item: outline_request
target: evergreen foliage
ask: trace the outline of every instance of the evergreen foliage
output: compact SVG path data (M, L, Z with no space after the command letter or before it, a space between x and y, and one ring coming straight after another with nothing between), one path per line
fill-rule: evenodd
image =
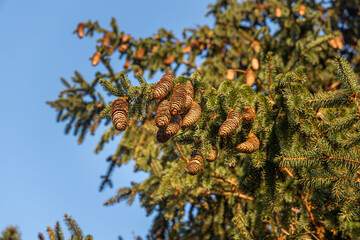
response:
M17 226L7 226L5 230L1 232L0 240L21 240L21 235L19 231Z
M65 133L73 131L80 144L88 133L94 134L100 123L109 127L102 135L94 152L99 152L110 139L119 141L118 149L108 158L109 170L103 179L100 189L111 183L110 174L119 166L135 160L135 170L150 173L146 180L121 189L104 204L109 205L125 200L131 205L137 195L148 214L157 213L148 237L155 239L357 239L360 231L360 85L359 81L360 63L360 1L252 1L218 0L209 7L208 15L215 18L215 25L185 29L181 41L170 31L161 28L153 37L136 39L120 30L114 18L110 23L111 29L106 29L91 21L80 25L73 33L90 37L100 36L95 50L101 54L100 61L108 71L96 74L94 81L87 81L76 71L71 83L61 79L67 89L60 92L58 99L48 102L58 113L58 121L67 122ZM176 115L185 110L178 99L185 100L187 95L173 90L180 85L182 93L189 81L193 87L193 101L201 106L201 115L194 124L178 130L162 143L156 142L158 129L155 124L156 109L161 100L155 99L153 93L156 85L145 82L144 74L150 78L158 71L165 73L172 73L175 77L170 90L160 97L176 102ZM121 136L111 123L110 116L113 101L119 97L129 102L127 127ZM206 158L212 154L215 146L218 155L214 161L196 161L196 176L186 173L194 152ZM66 216L68 228L75 238L83 239L83 235L74 220ZM113 70L111 58L119 58L114 49L118 49L125 63L123 69ZM219 128L228 123L227 134L219 134ZM251 107L255 112L255 117L245 117ZM130 73L134 73L139 84L129 80ZM108 94L108 98L103 97L99 83ZM239 152L245 145L246 151Z

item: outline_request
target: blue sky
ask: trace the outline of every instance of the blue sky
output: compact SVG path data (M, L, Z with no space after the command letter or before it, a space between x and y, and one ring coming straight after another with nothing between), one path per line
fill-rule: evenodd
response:
M59 219L64 229L63 218L64 212L72 215L78 222L85 234L91 234L97 239L116 239L120 235L125 239L133 239L133 231L144 238L151 224L152 217L145 217L145 210L141 209L138 202L130 207L124 202L112 207L103 207L103 203L114 194L117 188L130 185L130 181L141 181L146 175L132 173L132 163L117 170L113 173L114 189L106 188L103 192L99 192L100 177L108 170L105 158L115 150L116 142L107 145L100 154L95 155L93 150L99 138L99 133L94 137L88 137L82 145L78 145L76 137L64 134L64 124L56 123L56 112L44 102L48 100L54 100L63 88L59 77L70 79L74 70L78 70L87 80L92 80L95 72L104 69L100 66L92 67L89 59L95 51L95 38L78 39L72 32L79 22L85 22L89 19L99 21L102 26L108 27L112 16L116 18L121 29L136 37L144 37L154 34L160 26L173 30L180 38L183 27L195 27L195 24L210 24L211 20L204 17L209 1L201 0L137 0L127 1L115 0L111 1L77 0L40 0L36 1L20 0L0 0L0 74L1 88L0 101L2 105L0 117L0 232L9 224L18 225L24 239L37 239L38 232L46 233L46 226L53 226Z

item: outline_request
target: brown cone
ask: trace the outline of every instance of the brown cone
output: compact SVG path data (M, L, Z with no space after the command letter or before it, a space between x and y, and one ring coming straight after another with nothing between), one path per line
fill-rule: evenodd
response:
M251 60L251 65L252 67L255 71L259 69L259 60L255 57L254 56Z
M306 9L305 5L300 5L298 11L299 15L301 16L305 15L306 11Z
M186 94L185 108L186 110L190 108L192 106L194 94L194 90L192 85L190 81L188 81L186 86L187 96Z
M164 143L168 141L171 137L170 135L166 134L165 130L167 129L164 128L160 128L157 133L156 138L156 140L160 143Z
M191 175L195 175L197 174L203 169L204 161L203 157L199 154L194 154L189 161L189 162L186 168L187 172Z
M282 16L282 10L278 7L276 7L275 11L275 15L278 19L279 18Z
M254 71L251 69L247 69L245 72L245 81L247 85L252 86L254 85L256 78Z
M232 69L228 69L226 72L226 78L229 80L234 80L235 75L235 71Z
M124 67L123 65L124 69L127 69L129 67L130 63L130 62L128 58L124 65Z
M127 50L128 46L127 44L121 44L118 49L119 51L119 52L123 53Z
M200 118L201 114L201 108L199 104L195 102L193 102L191 107L187 114L185 116L182 121L181 126L183 128L189 127L196 123L199 118Z
M180 129L181 123L181 119L180 115L176 115L172 116L170 121L166 128L165 133L170 136L172 136L176 134Z
M104 35L102 42L103 47L104 46L108 46L110 43L110 36L108 32L105 32Z
M179 84L178 84L174 87L173 92L173 94L171 100L170 107L170 111L172 115L176 115L180 114L185 110L185 106L186 96L187 92L183 85Z
M145 54L145 50L143 48L139 48L136 53L135 59L136 58L137 60L141 60L144 56Z
M153 92L153 98L156 99L161 99L165 97L170 91L173 85L174 78L172 74L171 73L167 73L163 75L163 76L158 82L155 86Z
M126 129L128 122L128 102L123 98L117 98L119 99L114 100L112 104L111 112L111 116L112 122L115 128L119 131L123 131Z
M156 112L155 121L156 126L160 128L162 127L166 127L169 123L171 118L170 109L170 105L168 100L165 100L161 101L157 108Z
M225 137L231 135L237 129L240 124L241 114L234 110L231 110L228 114L226 121L220 126L218 134L221 137Z
M259 149L260 143L259 139L251 132L250 132L248 136L248 140L242 143L241 143L237 146L237 150L242 153L247 153L249 154L254 152Z
M96 54L95 52L92 58L92 65L95 66L100 62L101 57L101 53L100 52L96 52Z
M343 43L342 39L338 36L334 38L337 48L341 50L343 49Z
M131 36L129 34L125 35L122 39L122 43L124 43L128 42Z
M167 65L169 65L175 61L175 57L173 56L168 56L167 58L163 60L163 63Z
M216 160L218 152L218 148L217 150L216 146L212 146L212 152L209 154L208 155L206 159L208 162L212 162Z
M83 38L84 35L85 25L84 23L79 23L77 29L77 33L79 38Z
M244 122L249 123L253 121L255 117L255 110L253 108L249 107L245 107L245 110L243 114L242 119Z
M337 48L337 44L335 39L334 38L330 40L328 40L328 44L333 48L336 49Z
M251 45L254 52L257 53L259 52L261 48L260 43L256 40L255 39L252 43L252 45Z
M187 46L182 49L182 53L187 54L185 53L189 53L192 49L190 45Z
M111 45L109 48L108 55L111 55L114 51L114 47Z

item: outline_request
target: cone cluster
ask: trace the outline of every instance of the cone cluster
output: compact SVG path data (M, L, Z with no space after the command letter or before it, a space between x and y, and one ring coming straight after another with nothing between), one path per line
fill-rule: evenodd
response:
M248 136L248 140L242 143L241 143L237 146L237 150L242 153L247 153L249 154L254 152L259 149L260 143L259 139L256 136L256 135L251 132L250 132Z
M228 114L227 118L224 123L220 126L218 134L221 137L225 137L231 135L237 129L240 124L241 120L241 116L240 113L234 110L231 110Z
M111 113L111 117L113 125L118 131L123 131L126 129L128 122L128 102L123 98L119 98L115 100L114 100L112 104Z
M245 107L245 110L243 114L242 119L244 122L248 123L252 122L255 118L255 110L253 108L249 107Z
M187 172L191 175L196 175L202 170L204 165L204 161L203 157L199 154L198 153L194 153L189 161L189 162L186 168Z

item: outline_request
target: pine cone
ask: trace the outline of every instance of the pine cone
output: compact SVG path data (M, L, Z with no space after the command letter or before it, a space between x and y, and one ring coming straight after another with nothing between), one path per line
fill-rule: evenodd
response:
M187 45L189 46L187 46L182 49L182 53L187 54L185 53L189 53L192 49L191 46Z
M245 81L247 85L252 86L254 85L256 78L254 71L251 69L247 69L245 72Z
M299 15L301 16L305 15L306 11L306 9L305 5L300 5L298 11Z
M226 77L227 79L232 81L233 79L234 81L235 75L235 71L232 69L228 69L226 73Z
M158 128L165 127L168 125L171 119L170 109L170 105L168 100L164 100L162 101L161 101L157 108L156 113L155 119L155 123Z
M251 45L254 52L258 53L259 52L261 48L260 43L256 40L254 40Z
M250 132L248 136L248 140L242 143L240 143L237 147L238 151L242 153L249 153L249 154L254 152L259 149L260 143L259 139L251 132Z
M343 42L341 38L341 37L338 36L334 38L337 48L341 50L343 49Z
M218 134L221 137L225 137L231 135L237 129L240 124L241 114L234 110L231 110L228 114L226 121L220 126Z
M242 119L244 122L249 123L253 121L255 117L256 113L255 115L255 110L253 108L249 107L245 107L245 110L243 114Z
M109 48L109 50L107 54L110 55L114 52L114 47L111 45Z
M122 39L122 43L124 43L128 42L131 36L129 34L125 35Z
M170 91L173 85L174 78L172 74L171 73L167 73L163 75L163 76L155 86L154 89L153 94L153 98L156 99L161 99L165 97Z
M255 71L259 69L259 60L255 57L254 56L251 60L251 65L252 67Z
M84 36L85 24L83 23L79 23L77 29L77 33L79 38L82 38Z
M104 36L102 40L102 45L104 46L108 46L110 43L110 36L108 32L106 32L105 31Z
M328 40L328 44L333 48L336 49L337 48L337 44L335 38L331 38L333 39Z
M141 60L144 56L145 54L145 50L143 48L139 48L136 53L135 59L136 58L137 60Z
M194 90L192 85L190 81L187 82L186 90L187 92L185 104L185 108L186 110L188 109L192 106L194 94Z
M170 123L167 125L166 130L166 134L170 136L172 136L176 134L180 129L181 123L181 119L180 115L173 115L171 118Z
M193 155L189 161L189 162L186 169L189 174L191 175L195 175L197 174L203 169L204 161L203 157L199 154L193 154Z
M275 15L278 19L279 18L282 16L282 12L281 8L277 7L276 7L275 11Z
M111 115L112 122L115 128L119 131L123 131L126 129L128 122L128 102L123 98L119 98L115 100L114 100L112 104Z
M212 162L216 160L218 152L218 148L217 150L216 146L212 146L212 152L209 154L208 155L206 159L208 162Z
M163 63L167 65L169 65L175 61L175 57L173 56L169 56L163 60Z
M127 44L121 44L118 49L119 52L123 53L127 50L128 46Z
M182 113L185 109L185 104L187 92L183 85L179 84L177 84L174 88L172 98L171 97L170 110L172 115L177 115Z
M182 121L181 126L183 128L189 127L196 123L196 121L200 118L201 114L201 108L199 104L195 102L193 102L191 107L187 114L184 117Z
M100 62L101 57L101 53L99 52L95 52L92 58L92 65L95 66Z
M157 133L156 138L156 140L160 143L164 143L168 141L171 137L170 135L166 134L166 128L164 127L165 128L160 128Z

